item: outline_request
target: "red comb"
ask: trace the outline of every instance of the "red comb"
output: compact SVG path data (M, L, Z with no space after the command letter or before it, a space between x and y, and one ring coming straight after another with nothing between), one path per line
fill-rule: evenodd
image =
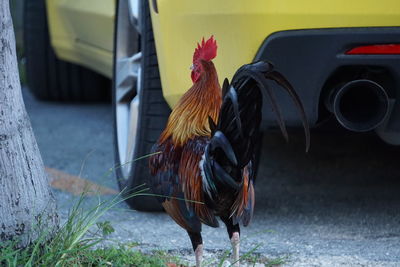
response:
M193 56L193 62L197 61L197 60L201 59L205 61L209 61L215 58L217 54L217 45L216 41L212 35L207 41L204 41L204 36L201 43L201 45L198 43Z

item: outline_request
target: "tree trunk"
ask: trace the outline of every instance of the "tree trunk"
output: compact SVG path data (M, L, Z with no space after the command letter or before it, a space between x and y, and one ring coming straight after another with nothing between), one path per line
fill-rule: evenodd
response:
M40 231L46 230L52 232L58 226L58 219L55 201L51 192L41 157L22 98L16 55L14 31L9 9L9 0L0 0L0 242L17 237L21 238L20 245L24 246L36 238Z

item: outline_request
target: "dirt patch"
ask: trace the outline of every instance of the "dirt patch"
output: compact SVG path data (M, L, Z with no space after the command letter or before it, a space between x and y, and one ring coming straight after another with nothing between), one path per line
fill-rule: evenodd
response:
M78 176L71 175L56 169L46 167L45 169L49 176L50 182L52 187L64 191L66 191L75 195L80 195L83 193L90 196L95 195L110 195L119 194L116 190L106 187L97 184L88 180L82 178Z

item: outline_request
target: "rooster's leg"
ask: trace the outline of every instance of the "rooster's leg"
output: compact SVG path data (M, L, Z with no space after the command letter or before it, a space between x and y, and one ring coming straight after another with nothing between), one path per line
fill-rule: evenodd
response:
M239 224L235 224L233 223L233 219L228 217L221 217L222 221L226 224L228 234L232 245L233 253L233 266L237 267L240 263L239 262L239 257L240 237L240 229Z
M203 254L203 248L202 237L200 232L189 232L188 230L188 234L190 238L195 254L196 262L196 267L201 267L202 260Z

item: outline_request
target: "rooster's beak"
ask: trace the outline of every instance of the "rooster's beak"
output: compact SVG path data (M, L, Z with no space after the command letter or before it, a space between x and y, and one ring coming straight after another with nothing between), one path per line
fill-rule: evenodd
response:
M194 69L194 65L193 64L190 66L190 70L193 70Z

